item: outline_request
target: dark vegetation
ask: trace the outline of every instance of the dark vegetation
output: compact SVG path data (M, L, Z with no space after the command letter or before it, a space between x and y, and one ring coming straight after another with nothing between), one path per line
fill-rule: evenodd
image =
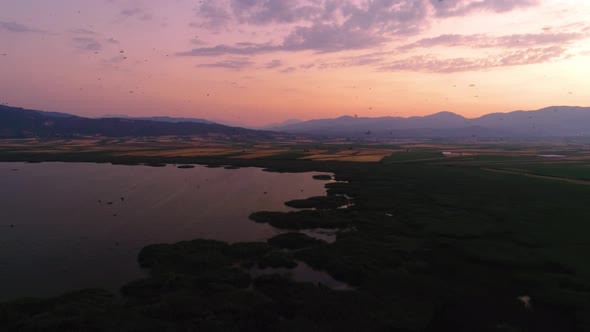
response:
M590 181L590 166L586 163L571 164L565 165L559 163L555 164L520 164L501 167L503 169L526 173L536 175L582 180L586 181Z
M383 159L382 162L387 163L416 162L414 161L422 162L428 160L438 160L444 158L443 154L439 151L433 150L426 150L422 149L424 150L402 152L393 154Z
M345 195L354 199L355 205L347 209L330 208L289 212L256 212L250 218L284 230L331 229L337 230L337 240L330 244L296 233L281 234L264 243L227 243L205 240L147 246L141 251L137 261L151 272L147 278L124 285L121 298L101 290L85 290L46 300L26 299L0 305L0 331L470 331L590 331L590 242L587 237L590 232L590 187L557 181L489 172L464 163L460 168L448 161L363 163L199 158L158 158L122 157L88 153L60 155L0 155L2 160L38 160L89 161L127 163L161 163L254 166L280 172L320 171L334 173L337 180L346 182L328 184L329 197ZM318 284L298 283L278 274L254 277L247 272L253 267L294 267L299 260L352 286L353 290L337 291ZM530 296L529 306L518 298ZM467 160L481 165L484 160Z
M293 200L286 202L285 205L295 208L305 208L328 209L335 209L349 204L349 200L345 196L339 195L332 195L330 196L321 196L306 198L308 199Z
M284 249L291 249L289 250L300 249L319 245L325 243L325 241L313 238L305 234L301 233L293 232L288 233L280 234L268 240L268 243L273 246Z
M314 175L313 178L317 180L321 180L326 181L332 180L334 178L330 175L326 174L322 174L318 175Z
M267 223L274 227L281 229L293 230L314 229L318 228L327 229L338 229L347 228L353 225L355 216L345 211L338 213L332 211L322 210L306 210L302 211L291 212L285 213L281 212L263 211L254 213L249 217L256 222L263 223Z
M178 166L177 167L177 168L182 169L191 169L196 167L193 165L180 165Z

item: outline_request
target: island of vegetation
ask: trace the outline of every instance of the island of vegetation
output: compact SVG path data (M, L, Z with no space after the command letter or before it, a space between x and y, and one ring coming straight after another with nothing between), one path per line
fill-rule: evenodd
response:
M317 175L314 175L313 178L317 180L321 180L326 181L332 180L334 178L330 175L328 174L321 174Z

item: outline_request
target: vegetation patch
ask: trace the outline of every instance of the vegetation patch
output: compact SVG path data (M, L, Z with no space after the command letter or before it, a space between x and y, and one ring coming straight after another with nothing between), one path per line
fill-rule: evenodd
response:
M288 233L280 234L268 240L268 243L273 246L283 249L288 249L292 250L305 248L327 243L325 241L319 240L302 233L290 232Z
M328 181L333 179L332 175L325 174L322 174L318 175L314 175L313 178L317 180Z
M326 209L336 209L345 206L349 204L349 199L344 196L340 195L332 195L328 196L321 196L311 197L306 199L292 200L285 203L285 205L293 208L297 208L301 209L305 208Z
M353 223L352 217L348 214L332 210L302 210L304 211L288 212L288 213L264 211L260 212L256 212L250 215L250 219L260 223L267 223L276 228L290 230L313 229L319 228L330 229L342 229L351 227Z
M263 269L268 268L286 268L291 269L296 267L297 263L292 256L288 253L283 251L279 251L275 250L270 252L263 256L259 258L257 262L259 268Z

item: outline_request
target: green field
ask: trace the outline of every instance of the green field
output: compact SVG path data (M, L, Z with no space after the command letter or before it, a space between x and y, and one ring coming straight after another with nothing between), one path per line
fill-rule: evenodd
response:
M566 164L562 163L550 164L524 164L514 165L514 168L510 167L510 169L520 172L539 175L564 178L575 179L590 181L590 162L588 163L582 163Z

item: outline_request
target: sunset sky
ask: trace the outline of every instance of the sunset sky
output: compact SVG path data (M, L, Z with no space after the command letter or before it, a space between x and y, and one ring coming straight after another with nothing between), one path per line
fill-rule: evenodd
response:
M294 118L303 120L357 114L361 116L413 116L448 110L471 118L485 113L540 108L553 105L590 106L590 0L218 0L214 1L182 0L0 0L0 104L97 117L107 115L199 117L239 125L262 125Z

